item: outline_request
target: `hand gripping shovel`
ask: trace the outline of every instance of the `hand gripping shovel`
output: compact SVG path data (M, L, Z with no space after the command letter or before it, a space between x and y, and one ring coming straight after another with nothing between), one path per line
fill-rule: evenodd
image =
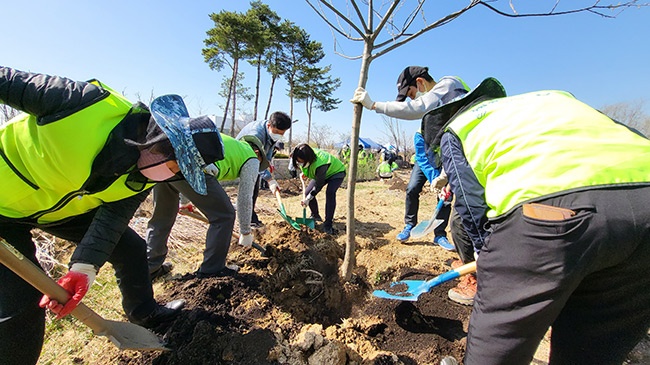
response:
M107 337L120 349L147 351L160 350L168 350L156 335L143 327L131 323L106 320L89 308L81 301L71 314L91 328L96 335ZM44 294L63 304L69 299L69 293L49 277L39 268L3 239L0 237L0 263L4 265Z
M307 226L308 228L315 229L315 220L306 218L306 207L302 207L304 208L302 210L303 214L302 218L296 218L295 221L300 224ZM301 181L303 190L303 197L307 196L306 195L306 189L304 180L304 176L301 171L300 177L299 177Z
M459 267L453 270L447 272L427 281L419 280L405 280L392 283L388 290L377 290L373 291L373 295L380 298L408 301L416 301L421 294L428 292L431 288L464 275L471 273L476 272L476 261Z
M281 199L279 191L276 190L275 193L279 208L278 211L280 213L284 220L288 222L291 226L297 230L300 230L300 225L292 219L291 218L287 216L285 207L284 206Z
M416 239L420 238L425 236L434 230L438 226L444 222L444 221L440 219L436 219L444 203L444 199L439 199L431 219L427 221L423 221L416 225L411 231L411 238Z
M189 209L185 207L179 209L179 214L191 217L203 222L209 223L208 219L201 213L195 208ZM253 241L252 247L260 251L262 257L270 257L268 250L257 243ZM239 240L239 234L233 231L232 235Z

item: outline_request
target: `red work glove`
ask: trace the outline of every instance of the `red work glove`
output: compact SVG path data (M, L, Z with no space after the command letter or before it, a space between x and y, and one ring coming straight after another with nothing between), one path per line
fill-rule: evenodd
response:
M183 205L179 205L179 211L183 210L187 210L189 212L195 212L195 208L192 202Z
M50 298L46 295L43 296L39 304L40 307L49 309L53 312L57 314L56 319L60 319L66 316L75 309L85 295L96 276L96 271L93 265L81 263L74 263L67 274L58 280L58 284L66 290L71 296L65 304L62 304L57 301Z
M449 185L446 185L440 192L438 198L444 201L448 201L450 199L451 195L451 191Z

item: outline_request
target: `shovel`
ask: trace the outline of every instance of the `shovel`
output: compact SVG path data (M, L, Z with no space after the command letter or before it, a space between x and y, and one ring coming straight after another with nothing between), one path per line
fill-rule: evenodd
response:
M122 350L136 350L145 351L162 350L169 351L156 335L143 327L131 323L106 320L89 308L81 301L71 314L92 329L96 335L108 337L113 344ZM66 303L70 296L68 292L60 286L32 262L0 237L0 263L4 265L37 289L44 294L62 304Z
M187 208L179 208L179 214L191 217L203 222L209 223L208 219L204 215L194 208L191 210ZM262 257L270 257L268 250L257 243L253 241L252 247L260 251ZM232 235L239 240L239 234L233 231Z
M417 239L421 238L425 236L431 232L438 226L444 222L444 221L440 219L436 219L444 203L444 199L439 199L431 219L427 221L423 221L417 224L411 231L411 238Z
M306 218L306 207L303 207L302 211L303 213L303 217L301 218L296 218L295 221L300 224L307 226L308 228L315 229L315 220ZM306 196L306 189L304 180L304 176L301 171L300 177L299 177L301 181L303 190L303 197Z
M280 213L284 220L288 222L291 226L297 230L300 230L300 225L292 219L291 218L287 216L285 207L284 206L281 199L279 191L276 190L275 193L279 208L278 211Z
M391 283L390 287L387 291L383 290L377 290L373 291L373 295L380 298L408 301L416 301L421 294L428 292L433 287L467 274L476 272L476 261L464 265L435 277L427 281L421 280L407 280Z

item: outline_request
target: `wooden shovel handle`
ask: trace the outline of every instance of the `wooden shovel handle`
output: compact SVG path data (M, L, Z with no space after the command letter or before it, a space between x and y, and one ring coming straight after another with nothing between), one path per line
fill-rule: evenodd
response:
M274 193L278 203L279 207L282 207L283 205L280 195L279 191L276 190L275 193Z
M0 262L42 293L62 304L66 303L70 297L69 293L48 276L37 266L23 255L5 240L0 237ZM104 333L106 328L105 320L89 308L84 303L80 303L71 313L73 315L91 328L95 333L100 335Z

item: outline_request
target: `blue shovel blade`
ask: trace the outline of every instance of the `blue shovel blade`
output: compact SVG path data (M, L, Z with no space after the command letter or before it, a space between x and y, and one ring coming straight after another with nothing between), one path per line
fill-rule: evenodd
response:
M420 280L405 280L393 283L388 290L377 290L373 291L373 295L380 298L407 301L417 301L419 296L424 293L428 292L431 288L441 284L447 281L452 280L460 276L458 272L454 270L442 274L428 281Z

